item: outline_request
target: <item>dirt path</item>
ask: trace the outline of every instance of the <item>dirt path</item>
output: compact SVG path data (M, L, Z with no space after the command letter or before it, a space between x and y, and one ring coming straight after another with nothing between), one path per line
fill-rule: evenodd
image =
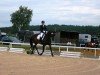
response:
M78 59L58 57L57 56L53 57L49 56L40 56L34 55L20 54L14 53L4 52L0 52L0 75L100 75L100 60L94 60L86 59L82 58Z

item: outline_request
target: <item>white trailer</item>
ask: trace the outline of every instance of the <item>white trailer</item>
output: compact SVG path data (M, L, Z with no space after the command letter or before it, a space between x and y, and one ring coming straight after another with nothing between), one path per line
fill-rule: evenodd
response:
M85 45L87 42L91 42L91 35L89 34L79 34L79 41L80 47L85 47Z
M79 41L82 42L86 42L84 43L88 42L91 42L91 35L89 34L79 34Z

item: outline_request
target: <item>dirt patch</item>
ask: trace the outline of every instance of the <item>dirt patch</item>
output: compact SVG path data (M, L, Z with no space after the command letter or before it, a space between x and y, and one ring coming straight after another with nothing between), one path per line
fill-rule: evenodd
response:
M93 60L81 58L78 59L74 58L65 58L57 56L53 57L49 56L44 56L32 55L22 54L14 53L4 52L0 52L0 75L99 75L100 73L100 61L98 60Z

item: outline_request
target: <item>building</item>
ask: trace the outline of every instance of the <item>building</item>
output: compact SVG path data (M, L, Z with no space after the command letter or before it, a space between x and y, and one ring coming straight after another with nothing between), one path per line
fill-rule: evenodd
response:
M56 43L66 43L70 42L74 44L76 44L78 41L79 37L79 33L78 32L74 32L64 31L60 31L62 32L57 32L55 36L54 35L54 39L53 42Z
M39 31L33 31L34 34L39 34L41 32Z

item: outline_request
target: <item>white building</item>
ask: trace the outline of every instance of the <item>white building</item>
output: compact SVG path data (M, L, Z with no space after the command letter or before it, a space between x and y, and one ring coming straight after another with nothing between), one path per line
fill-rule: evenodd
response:
M39 31L34 31L33 30L34 34L37 34L41 32Z
M79 41L82 42L90 42L91 40L91 35L89 34L79 34Z

